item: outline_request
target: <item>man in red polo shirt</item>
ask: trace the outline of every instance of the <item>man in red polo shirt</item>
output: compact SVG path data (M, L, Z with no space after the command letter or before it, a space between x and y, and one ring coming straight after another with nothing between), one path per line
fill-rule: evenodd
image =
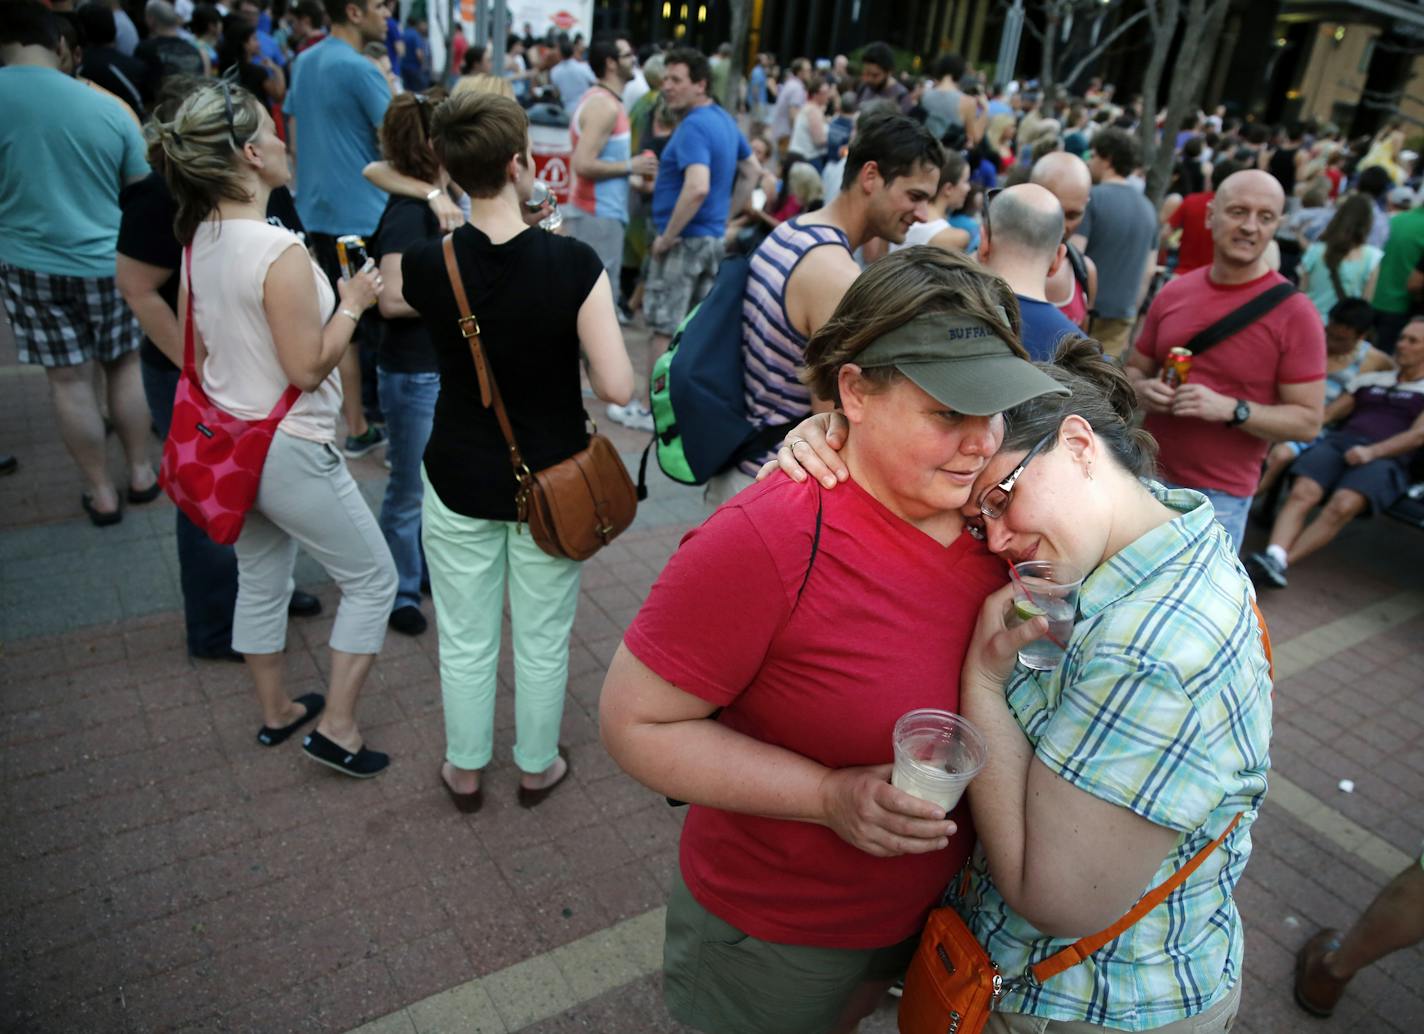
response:
M1155 297L1126 369L1148 414L1144 425L1160 442L1159 466L1163 481L1202 492L1212 501L1218 520L1241 548L1250 504L1259 481L1261 463L1271 442L1313 440L1322 426L1326 346L1321 321L1304 294L1294 294L1240 331L1194 357L1187 382L1174 389L1158 377L1171 347L1184 346L1199 332L1285 279L1266 265L1264 254L1284 211L1284 193L1277 179L1260 170L1243 170L1224 179L1207 211L1213 242L1212 264L1171 280Z

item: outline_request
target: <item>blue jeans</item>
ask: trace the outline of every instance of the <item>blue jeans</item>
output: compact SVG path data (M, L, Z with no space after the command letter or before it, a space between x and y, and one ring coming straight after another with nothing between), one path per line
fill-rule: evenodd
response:
M435 406L439 391L439 374L432 372L401 373L382 369L378 371L380 397L389 437L387 455L391 470L381 508L379 523L397 567L399 586L393 608L420 605L422 581L427 580L425 561L421 545L421 516L423 493L421 470L422 457L431 431Z
M233 616L238 586L236 555L233 547L216 544L179 510L175 508L176 538L189 653L212 654L231 648ZM175 394L180 377L180 371L163 369L141 361L143 386L154 423L160 435L166 438L171 424Z
M1189 488L1206 496L1212 504L1216 520L1220 523L1230 536L1238 554L1243 546L1249 511L1253 500L1251 496L1242 497L1229 494L1223 491L1193 486L1184 486L1172 484L1167 487L1182 488Z

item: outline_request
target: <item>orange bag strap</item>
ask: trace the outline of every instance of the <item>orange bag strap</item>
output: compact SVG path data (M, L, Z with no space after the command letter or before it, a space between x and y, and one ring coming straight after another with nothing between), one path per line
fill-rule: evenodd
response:
M1171 877L1146 894L1121 918L1109 927L1095 934L1081 939L1031 967L1029 972L1035 982L1041 983L1079 963L1120 935L1163 901L1185 881L1215 849L1223 843L1239 822L1243 813L1238 813L1218 838L1205 847Z
M1264 617L1254 596L1251 600L1251 605L1256 617L1261 636L1264 653L1268 663L1269 676L1274 680L1274 669L1272 647L1270 636Z

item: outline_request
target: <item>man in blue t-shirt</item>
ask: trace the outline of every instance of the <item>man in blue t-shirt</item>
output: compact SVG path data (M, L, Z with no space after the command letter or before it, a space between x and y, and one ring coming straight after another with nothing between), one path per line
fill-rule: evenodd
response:
M17 345L19 362L44 367L62 439L85 483L81 504L95 525L112 525L121 519L121 497L132 503L152 502L160 493L147 451L151 440L137 351L142 336L137 321L117 290L115 274L120 188L149 174L144 142L136 120L119 99L86 86L60 71L61 41L57 16L38 3L5 3L0 10L0 152L0 260L0 290ZM96 363L104 368L109 390L110 414L126 456L126 495L109 476L104 423L94 391Z
M429 87L431 79L430 66L430 46L426 35L427 25L425 19L413 19L408 24L403 34L404 52L398 64L399 72L403 83L407 90L418 93Z
M761 169L733 118L710 98L710 66L705 56L692 48L678 48L667 53L661 91L665 104L681 121L661 153L652 199L652 217L657 236L650 247L652 256L644 296L644 314L652 333L648 368L665 350L678 324L709 291L720 264L729 209L742 210Z
M1028 183L1006 188L995 196L986 211L978 255L980 262L1007 282L1017 295L1022 319L1022 344L1034 361L1051 362L1063 337L1079 337L1082 331L1046 298L1047 281L1065 262L1064 211L1056 196L1041 185Z
M316 257L334 284L341 274L336 251L336 237L353 234L369 237L378 224L386 203L386 194L362 177L364 166L381 158L379 130L392 95L381 69L360 53L366 43L383 41L386 33L386 0L323 0L331 23L330 36L305 52L296 65L284 105L288 123L288 146L295 151L296 205ZM344 450L349 458L367 454L385 441L384 431L371 423L380 413L374 390L375 350L367 318L358 327L355 344L339 364L348 434ZM362 400L364 359L368 397Z

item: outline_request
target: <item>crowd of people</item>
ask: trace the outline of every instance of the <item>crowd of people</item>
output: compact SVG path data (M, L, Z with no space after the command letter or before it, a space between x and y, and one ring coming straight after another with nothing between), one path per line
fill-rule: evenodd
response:
M735 252L747 256L746 287L725 339L740 344L746 414L759 436L705 485L710 515L669 561L611 663L600 702L603 743L645 785L690 805L668 917L665 988L672 1015L704 1031L851 1032L906 967L929 909L968 865L952 904L1007 973L1105 925L1201 853L1207 861L1138 926L1047 986L1014 984L990 1029L1229 1029L1242 996L1242 926L1233 898L1265 791L1271 721L1269 652L1250 583L1284 588L1287 568L1405 493L1424 437L1424 230L1416 158L1394 125L1362 144L1316 124L1273 127L1203 112L1175 139L1172 184L1160 206L1145 193L1140 106L1096 81L1072 99L984 81L950 52L909 73L886 43L827 60L759 55L743 83L730 81L731 47L637 46L626 35L510 37L499 71L481 48L457 44L459 76L439 74L418 21L395 22L385 0L143 6L142 31L117 0L55 11L35 0L0 1L0 148L29 157L0 166L0 284L22 362L43 366L89 520L106 527L159 495L150 437L192 420L174 401L185 375L224 413L258 422L293 388L236 544L219 546L182 510L175 516L189 654L247 664L268 749L302 731L306 755L349 777L376 777L391 761L361 734L359 694L388 633L424 634L423 594L433 597L447 740L439 786L468 815L484 804L505 596L512 624L519 803L534 808L565 780L574 761L558 742L581 563L543 552L522 529L524 510L490 392L494 381L526 464L538 471L585 448L589 395L629 426L651 430L652 367ZM949 812L887 782L894 720L921 706L961 712L984 732L992 762ZM1005 623L1010 564L1036 559L1071 565L1083 576L1076 626L1056 669L1033 673L1014 659L1048 622ZM290 699L282 678L288 616L320 607L291 581L298 548L317 559L340 588L327 692ZM572 185L559 213L535 177L527 106L557 101L570 119ZM1343 962L1325 940L1312 945L1319 1004L1370 957L1357 943ZM390 473L378 515L362 499L345 461L383 448ZM635 373L619 326L640 321L650 336L648 368ZM127 484L114 484L106 464L105 419L123 444ZM1251 514L1271 527L1267 548L1240 559Z

